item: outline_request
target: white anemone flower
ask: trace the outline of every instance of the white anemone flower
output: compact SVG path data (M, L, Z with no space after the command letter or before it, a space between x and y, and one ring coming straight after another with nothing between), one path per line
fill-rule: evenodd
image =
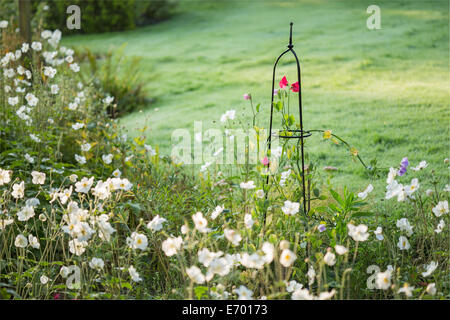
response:
M290 267L295 261L297 257L295 253L289 249L284 249L281 254L280 257L280 263L285 267Z
M422 276L427 277L429 276L437 269L438 263L434 261L431 261L430 264L426 265L426 271L422 273Z
M362 199L365 199L369 193L373 191L374 188L373 188L372 184L369 184L363 192L358 193L358 197Z
M182 238L180 237L174 238L176 237L170 237L163 241L162 244L162 248L166 255L169 256L175 255L179 249L180 249L183 242Z
M448 201L446 200L444 201L439 201L439 202L433 209L432 207L432 212L434 213L436 217L439 217L445 214L449 213Z

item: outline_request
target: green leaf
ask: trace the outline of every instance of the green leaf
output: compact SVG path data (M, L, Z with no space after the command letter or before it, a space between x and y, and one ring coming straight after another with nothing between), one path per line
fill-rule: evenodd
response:
M333 191L335 190L330 189L330 192L333 197L339 204L344 205L344 202L337 192Z
M198 286L194 288L194 292L198 300L201 300L203 296L208 297L207 292L208 292L208 288L204 286Z
M374 213L372 212L364 212L360 211L362 212L356 212L351 215L352 218L369 217L374 215Z
M260 107L260 103L258 103L255 108L257 113L258 111L259 113Z

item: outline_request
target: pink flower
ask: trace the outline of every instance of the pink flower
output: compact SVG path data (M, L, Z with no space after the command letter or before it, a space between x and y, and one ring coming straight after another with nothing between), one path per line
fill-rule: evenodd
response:
M299 92L299 82L296 82L291 85L291 90L294 92Z
M279 90L278 89L274 89L273 95L276 96L277 95Z
M282 89L287 86L288 86L288 82L285 76L284 76L280 82L279 83L280 88L282 88Z
M261 162L263 165L264 166L268 166L269 165L269 161L267 156L265 157L261 160Z
M246 100L251 100L251 95L246 93L246 94L243 95L245 101Z
M61 294L59 293L55 293L53 297L55 301L56 300L60 300L61 298Z

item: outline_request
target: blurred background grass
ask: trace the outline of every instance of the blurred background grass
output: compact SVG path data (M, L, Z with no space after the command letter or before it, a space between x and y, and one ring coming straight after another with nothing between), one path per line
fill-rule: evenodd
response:
M261 126L268 127L272 69L276 58L287 46L290 21L294 23L293 45L301 61L305 129L330 129L356 147L365 161L376 158L382 167L397 166L402 158L407 156L413 166L426 159L434 169L449 171L443 161L449 154L449 1L378 1L381 11L381 30L370 30L366 28L367 8L372 1L179 1L176 13L171 19L131 31L65 37L63 45L86 46L95 53L103 53L126 42L125 55L141 59L140 72L145 84L144 91L155 102L120 119L120 123L127 128L130 136L145 135L149 144L160 146L162 153L171 154L171 132L177 128L186 128L192 131L194 121L202 121L204 129L218 126L217 122L224 111L236 108L237 116L249 121L251 112L247 101L242 98L243 93L251 93L255 102L261 104L265 118L260 118ZM340 168L332 181L351 186L353 191L362 190L370 182L361 165L350 161L350 156L343 150L317 137L308 139L307 147L312 159L321 167L328 165ZM289 57L280 66L277 81L285 74L289 80L294 80L296 72L294 61ZM375 184L378 191L384 190L383 179ZM144 132L138 130L146 125Z

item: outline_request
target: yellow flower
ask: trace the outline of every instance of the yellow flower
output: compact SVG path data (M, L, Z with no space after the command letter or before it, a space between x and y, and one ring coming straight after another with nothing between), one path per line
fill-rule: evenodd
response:
M356 148L352 147L350 150L351 155L356 156L358 155L358 150Z
M326 130L323 135L323 138L326 139L330 139L331 137L331 135L332 131L330 130Z

